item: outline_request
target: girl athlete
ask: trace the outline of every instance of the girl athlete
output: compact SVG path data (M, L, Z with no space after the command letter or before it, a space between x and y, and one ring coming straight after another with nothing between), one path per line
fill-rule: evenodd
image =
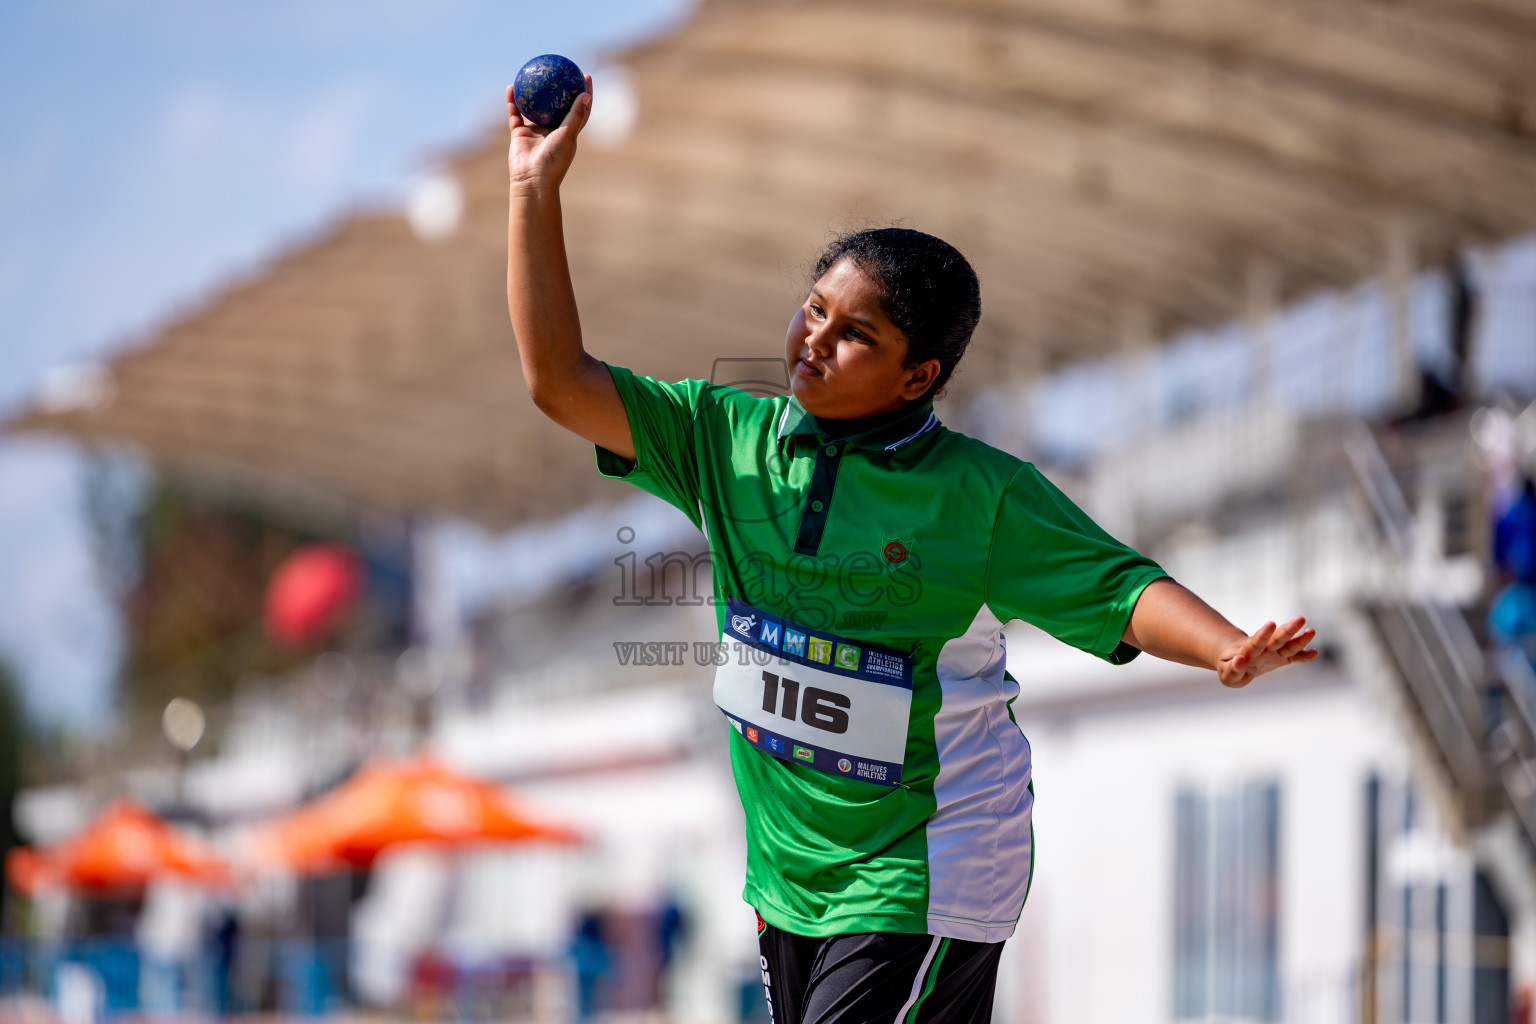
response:
M529 394L546 416L596 445L598 470L654 493L683 510L710 540L722 653L713 695L730 725L731 764L745 811L748 851L744 897L758 912L761 965L774 1024L987 1022L1002 942L1012 933L1033 876L1031 752L1009 709L1019 687L1006 671L1001 626L1018 617L1115 664L1141 653L1211 670L1229 688L1317 655L1302 617L1245 634L1139 554L1105 534L1030 464L942 426L931 406L963 353L981 313L978 280L963 256L938 238L902 228L859 232L836 239L816 263L808 297L791 318L785 342L792 396L768 399L694 379L670 384L607 365L584 350L564 246L559 191L592 105L591 79L559 127L542 130L521 118L509 90L508 306Z

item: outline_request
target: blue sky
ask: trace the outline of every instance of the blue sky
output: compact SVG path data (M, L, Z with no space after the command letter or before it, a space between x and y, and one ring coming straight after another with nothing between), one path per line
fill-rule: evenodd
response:
M168 0L58 0L0 4L0 269L0 411L16 408L56 366L90 360L147 334L161 321L353 205L395 201L437 153L468 140L499 117L501 91L524 59L540 52L565 52L588 68L601 53L662 29L688 13L691 0L561 0L547 3L480 0L280 0L259 4L207 4ZM0 442L0 654L21 672L29 702L41 717L91 726L107 704L116 645L114 622L96 584L81 511L78 461L66 444L19 440Z

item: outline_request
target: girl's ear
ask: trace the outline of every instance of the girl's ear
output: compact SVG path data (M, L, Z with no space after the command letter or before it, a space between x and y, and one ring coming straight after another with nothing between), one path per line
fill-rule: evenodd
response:
M918 398L928 391L940 372L941 364L937 359L930 359L909 367L903 390L904 396L910 400Z

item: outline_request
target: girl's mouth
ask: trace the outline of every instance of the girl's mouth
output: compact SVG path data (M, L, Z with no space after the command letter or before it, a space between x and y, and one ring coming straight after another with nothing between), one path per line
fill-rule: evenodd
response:
M803 359L796 360L795 368L798 375L808 377L820 377L824 376L823 371L812 365Z

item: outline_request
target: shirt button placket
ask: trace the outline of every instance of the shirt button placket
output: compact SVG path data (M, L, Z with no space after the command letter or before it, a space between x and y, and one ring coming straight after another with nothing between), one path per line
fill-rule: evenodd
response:
M797 535L794 550L802 554L815 554L819 546L826 522L826 515L837 472L837 456L841 453L838 444L825 442L818 453L810 489L812 495L806 505Z

